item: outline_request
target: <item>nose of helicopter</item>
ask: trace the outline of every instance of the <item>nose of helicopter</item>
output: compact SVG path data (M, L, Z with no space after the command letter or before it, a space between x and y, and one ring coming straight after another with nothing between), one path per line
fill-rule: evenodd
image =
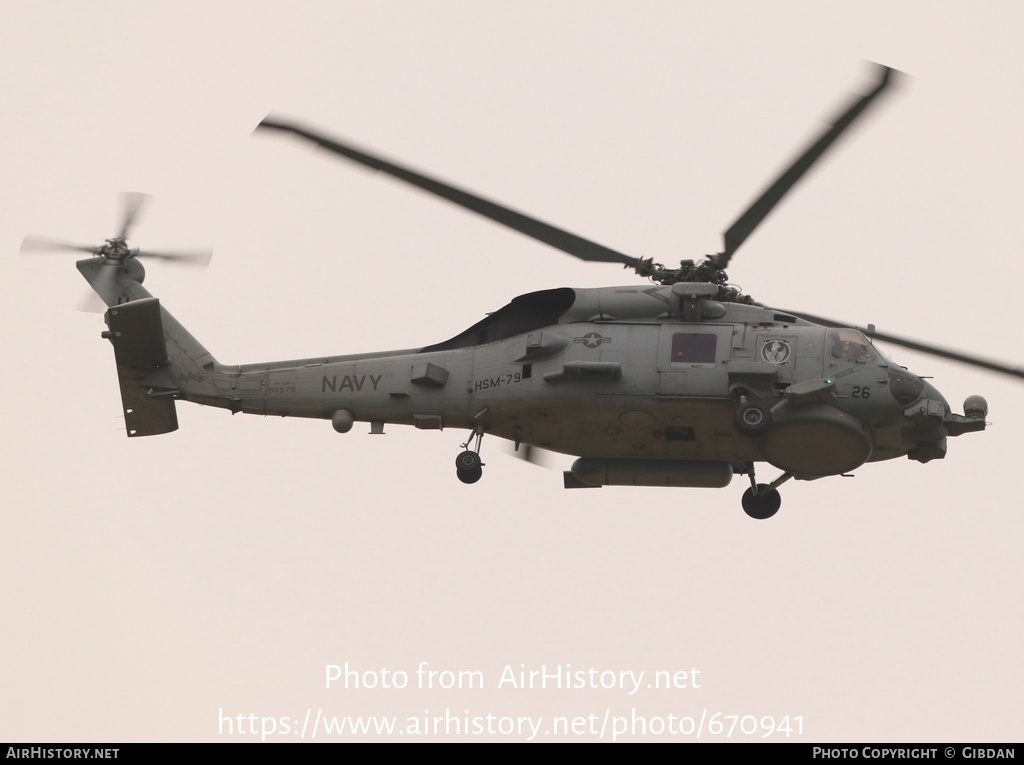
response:
M953 413L946 399L931 382L913 376L920 384L920 397L903 413L915 424L912 433L916 444L908 453L909 458L922 462L944 458L946 451L946 440L948 436L957 436L963 433L984 430L988 411L987 402L981 396L973 395L967 398L964 403L965 415Z
M911 432L916 444L908 453L908 458L924 463L934 459L945 458L947 431L943 424L952 411L944 396L930 382L918 379L921 388L919 397L905 413L916 424Z
M952 411L946 399L931 382L923 379L923 397L928 403L929 413L937 413L941 410L942 415L947 415Z

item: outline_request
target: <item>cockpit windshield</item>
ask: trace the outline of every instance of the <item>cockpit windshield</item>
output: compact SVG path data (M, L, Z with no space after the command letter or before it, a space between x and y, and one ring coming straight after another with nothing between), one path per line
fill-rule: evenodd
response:
M831 357L838 360L862 362L873 362L879 359L878 353L873 348L868 340L860 331L852 329L830 329L828 335L830 344L829 349Z

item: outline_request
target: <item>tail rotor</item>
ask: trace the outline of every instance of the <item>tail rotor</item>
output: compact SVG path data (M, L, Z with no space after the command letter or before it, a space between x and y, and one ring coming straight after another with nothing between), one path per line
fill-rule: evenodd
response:
M144 250L128 247L128 241L130 232L149 198L148 194L136 193L124 193L124 211L118 234L97 245L85 245L30 236L25 238L21 247L22 253L47 251L51 252L62 251L84 252L103 259L110 264L126 264L129 260L137 258L157 259L178 264L204 266L209 264L213 251L207 250L169 251L155 250Z

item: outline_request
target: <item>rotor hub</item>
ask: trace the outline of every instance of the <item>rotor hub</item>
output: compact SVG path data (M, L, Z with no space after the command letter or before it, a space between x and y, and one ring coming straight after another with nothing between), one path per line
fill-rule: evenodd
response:
M105 240L106 243L100 249L98 254L105 258L110 260L123 261L133 256L135 252L127 246L125 239L117 237Z

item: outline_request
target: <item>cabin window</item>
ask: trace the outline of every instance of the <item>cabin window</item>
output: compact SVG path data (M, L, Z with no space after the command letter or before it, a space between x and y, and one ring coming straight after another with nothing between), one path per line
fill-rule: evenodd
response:
M711 364L716 362L717 352L717 335L706 333L675 333L672 339L671 363L680 363Z

